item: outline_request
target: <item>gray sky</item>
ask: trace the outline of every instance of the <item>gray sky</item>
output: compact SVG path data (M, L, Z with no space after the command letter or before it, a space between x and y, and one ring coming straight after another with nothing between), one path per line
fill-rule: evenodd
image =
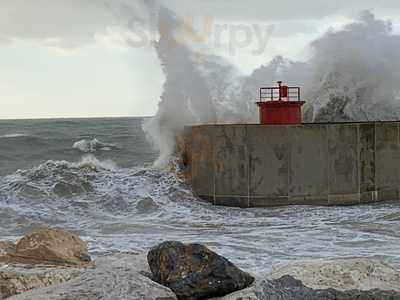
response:
M152 48L148 13L141 0L0 0L0 118L75 117L151 115L155 113L162 86L163 76L157 57ZM305 0L301 1L283 0L279 1L259 0L163 0L162 4L171 8L181 17L188 20L193 17L193 23L199 33L206 32L202 41L185 40L201 52L206 48L225 57L246 73L275 56L280 54L296 59L303 59L309 55L307 44L330 28L340 27L355 18L362 10L369 9L380 18L392 19L396 31L400 22L400 2L393 0L378 1L366 0ZM268 42L264 48L255 33L257 28L268 35ZM210 25L210 32L203 29L205 23Z

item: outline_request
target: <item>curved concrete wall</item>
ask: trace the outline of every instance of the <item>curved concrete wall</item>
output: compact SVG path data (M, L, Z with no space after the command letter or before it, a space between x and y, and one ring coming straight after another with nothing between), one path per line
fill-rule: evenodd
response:
M286 205L349 205L399 199L400 167L400 122L380 122L373 123L306 124L297 126L227 125L206 125L185 128L185 146L186 176L195 193L200 197L218 205L245 207L262 207Z

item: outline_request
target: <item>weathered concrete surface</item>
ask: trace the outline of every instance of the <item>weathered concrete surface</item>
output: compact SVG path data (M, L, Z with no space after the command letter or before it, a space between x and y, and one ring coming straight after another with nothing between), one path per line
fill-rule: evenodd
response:
M336 124L327 126L328 134L328 151L329 173L329 204L353 204L359 202L359 183L358 160L358 124Z
M284 205L288 204L288 157L289 153L288 144L288 132L286 127L264 126L247 127L248 141L249 163L249 183L250 207L265 206L266 203L273 205ZM266 161L265 157L269 157ZM266 169L269 172L266 174Z
M210 129L214 131L215 137L214 144L215 148L215 152L214 156L215 162L215 204L220 205L224 205L228 201L234 202L234 206L247 207L248 205L248 178L249 180L248 168L247 127L233 125L231 126L218 126Z
M376 150L375 154L376 160L376 184L378 192L378 198L392 200L399 199L400 165L399 133L399 123L386 123L384 124L376 124L375 132Z
M290 204L296 204L300 205L305 204L328 205L328 193L329 189L328 176L329 169L328 162L328 156L327 126L317 125L315 126L298 126L288 128L290 149L290 158L288 163L290 164L290 172L288 180L289 186Z
M185 133L186 137L185 158L187 170L186 177L197 195L217 205L244 207L262 207L288 205L350 205L400 199L400 137L399 122L363 123L307 124L296 126L226 125L214 125L187 127Z
M359 152L360 184L361 202L372 202L376 200L375 168L376 164L375 155L375 124L360 124L359 129Z
M205 198L208 200L214 200L214 182L215 178L214 151L214 133L215 129L209 126L208 127L196 128L192 128L192 138L190 163L192 183L194 189Z

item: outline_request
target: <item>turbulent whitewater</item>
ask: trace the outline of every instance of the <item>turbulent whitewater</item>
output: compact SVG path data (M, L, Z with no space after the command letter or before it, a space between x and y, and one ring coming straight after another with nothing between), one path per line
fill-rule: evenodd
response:
M160 170L152 167L152 163L158 156L147 143L141 127L142 119L83 119L75 120L0 121L0 136L18 133L26 133L22 136L11 136L0 140L0 239L16 239L38 227L51 226L73 231L89 242L91 254L95 256L144 250L164 240L175 240L204 243L246 270L262 275L270 270L271 264L311 258L358 257L381 258L392 265L400 267L400 204L396 202L377 205L331 208L309 207L293 207L270 209L237 209L212 206L197 199L182 181L180 175L170 169ZM87 154L71 147L76 141L94 139L119 146L109 151L99 151ZM179 165L172 165L173 169L178 169Z

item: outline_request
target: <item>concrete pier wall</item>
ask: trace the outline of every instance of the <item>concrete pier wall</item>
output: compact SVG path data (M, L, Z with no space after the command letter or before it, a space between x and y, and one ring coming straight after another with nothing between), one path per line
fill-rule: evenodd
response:
M188 182L198 196L217 205L244 207L262 207L288 205L349 205L399 199L400 169L400 122L395 122L367 123L308 124L292 126L232 125L206 125L185 128L185 155L186 175Z

